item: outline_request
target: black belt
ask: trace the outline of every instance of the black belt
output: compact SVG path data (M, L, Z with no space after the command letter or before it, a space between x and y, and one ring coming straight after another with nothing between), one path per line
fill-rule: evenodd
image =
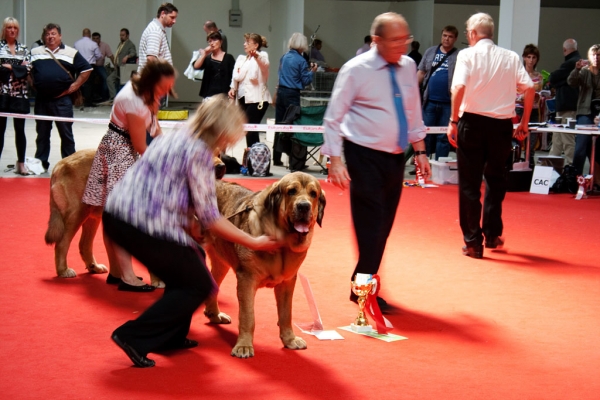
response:
M281 88L295 91L300 92L301 89L294 88L290 88L285 86L279 85L279 88Z
M120 127L119 127L112 122L109 122L109 129L116 133L121 135L127 138L130 138L129 132Z

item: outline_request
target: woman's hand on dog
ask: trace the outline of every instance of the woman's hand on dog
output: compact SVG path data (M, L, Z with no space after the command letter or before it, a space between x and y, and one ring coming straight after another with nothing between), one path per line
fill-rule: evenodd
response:
M264 235L257 237L253 238L255 243L253 246L247 246L256 251L273 251L283 246L284 243L280 241L273 237Z
M222 238L231 242L240 244L253 250L262 251L270 251L278 249L284 245L284 243L271 236L264 235L256 237L251 236L237 227L224 217L220 217L210 228L211 231Z

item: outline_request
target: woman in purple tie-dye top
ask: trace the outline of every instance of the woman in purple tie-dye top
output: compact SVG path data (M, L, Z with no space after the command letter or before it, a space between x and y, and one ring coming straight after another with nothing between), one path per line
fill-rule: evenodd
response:
M267 236L253 237L240 230L218 213L216 197L214 170L212 156L216 148L224 150L246 136L243 129L244 113L234 104L230 104L222 94L202 103L189 125L170 134L163 134L155 139L138 162L131 167L109 195L104 209L103 222L105 233L147 267L166 284L165 295L135 320L129 321L114 331L112 339L138 367L154 367L154 361L147 358L147 353L160 349L177 349L193 347L198 343L187 338L193 313L209 295L218 290L205 264L203 251L186 232L190 227L191 215L195 215L203 227L228 240L255 250L272 250L281 246L275 239Z

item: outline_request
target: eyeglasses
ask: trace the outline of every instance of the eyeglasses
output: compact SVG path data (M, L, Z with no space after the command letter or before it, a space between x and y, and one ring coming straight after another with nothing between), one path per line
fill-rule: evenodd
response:
M385 41L389 42L394 45L406 45L411 43L415 40L413 34L408 36L397 38L389 38L391 39L381 37L382 40Z

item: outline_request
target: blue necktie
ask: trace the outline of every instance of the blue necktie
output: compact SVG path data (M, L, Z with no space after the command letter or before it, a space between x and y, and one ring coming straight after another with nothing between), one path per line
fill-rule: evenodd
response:
M394 102L399 123L399 132L398 143L403 151L407 149L408 145L408 126L404 109L402 101L402 96L398 85L395 77L395 73L397 65L395 64L388 64L393 91L394 97Z

